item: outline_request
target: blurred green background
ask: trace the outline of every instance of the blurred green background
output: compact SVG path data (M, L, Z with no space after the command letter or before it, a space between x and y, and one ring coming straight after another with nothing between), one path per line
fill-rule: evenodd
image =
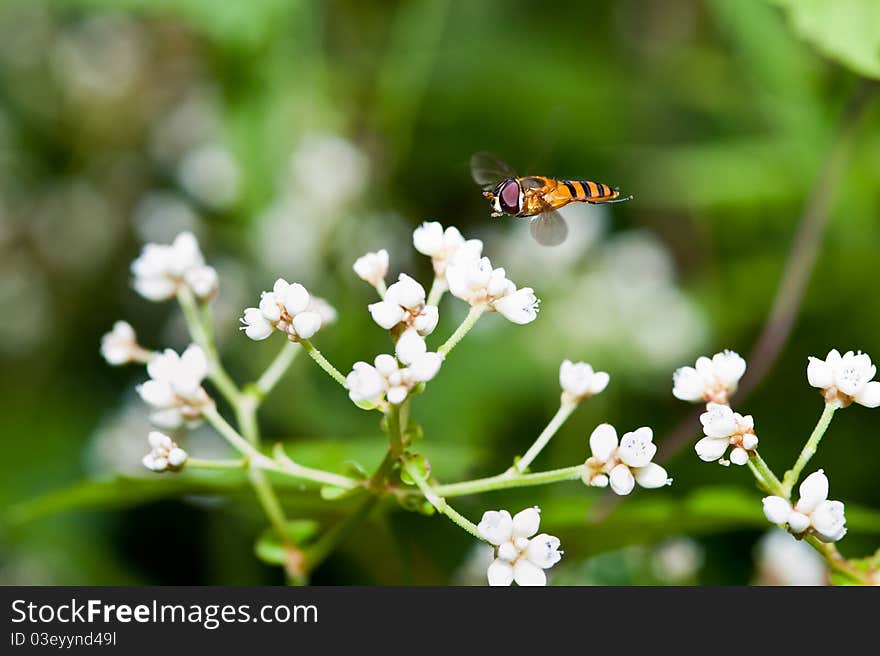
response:
M386 246L391 252L393 276L407 270L428 285L431 263L411 249L411 230L423 220L437 220L485 241L485 252L521 286L533 286L542 302L539 320L522 328L492 314L465 340L412 411L426 431L421 446L442 482L499 472L530 444L558 403L557 365L564 358L588 361L612 375L610 389L581 407L534 466L539 469L581 463L594 425L607 420L623 431L649 424L660 441L691 409L671 397L671 372L702 354L730 347L747 356L769 311L803 207L834 142L845 105L869 77L880 77L880 13L872 2L695 0L592 2L355 1L70 0L62 2L5 2L0 9L0 397L2 404L0 479L0 582L7 584L209 584L282 583L281 572L256 560L252 545L265 523L248 487L232 477L150 475L139 465L149 424L133 386L146 377L139 367L110 369L98 354L99 337L120 317L130 321L146 345L182 348L188 341L174 304L152 305L131 291L128 266L146 240L167 243L179 230L192 229L221 275L217 334L226 363L238 381L256 376L281 344L251 342L237 331L237 317L278 275L301 282L339 309L340 322L317 337L317 345L341 369L388 349L387 337L369 318L370 289L350 271L358 254ZM543 530L560 536L566 553L554 583L745 583L782 577L763 573L755 547L767 528L748 469L701 463L688 443L666 463L675 484L660 491L637 491L607 515L603 492L574 483L466 498L456 504L471 519L492 508L544 507ZM821 411L820 397L805 381L806 358L836 348L864 350L879 359L880 113L872 106L858 128L840 185L828 185L834 208L807 294L777 364L738 410L755 415L763 457L779 472L790 465ZM481 582L483 553L452 523L388 507L363 526L313 575L315 584ZM306 464L335 468L351 458L373 468L385 449L375 415L358 410L307 358L300 358L260 413L265 435L286 440L289 452ZM556 251L533 245L523 224L493 221L467 169L470 154L493 149L525 173L602 180L637 196L630 204L572 209L572 238ZM840 547L845 555L864 555L878 546L877 412L855 406L839 414L812 466L826 468L834 497L847 501L850 532ZM288 486L282 491L290 516L332 522L348 510ZM201 428L183 440L193 456L225 454L220 438ZM463 303L446 297L433 345L450 333L466 313Z

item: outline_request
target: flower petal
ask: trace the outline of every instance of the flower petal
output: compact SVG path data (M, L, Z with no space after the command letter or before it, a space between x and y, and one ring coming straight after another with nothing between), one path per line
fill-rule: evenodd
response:
M792 507L786 499L778 496L768 496L763 499L763 510L766 517L771 523L778 524L786 524L792 512Z
M609 482L612 489L616 494L624 496L629 494L633 489L635 484L635 480L629 467L623 464L619 464L611 470L609 477Z
M611 455L618 445L618 437L615 429L611 424L603 423L596 427L590 436L589 443L593 457L604 463L609 459Z
M520 586L545 586L547 582L545 571L525 558L521 558L514 566L513 571L515 582Z
M511 585L514 579L514 569L509 562L499 559L495 559L490 565L487 571L487 578L489 586L507 586Z
M647 489L656 489L670 484L671 480L668 476L667 471L661 466L655 463L649 463L648 465L634 469L635 478L640 486Z
M540 523L540 509L537 507L527 508L519 512L513 516L512 533L514 537L530 537L537 533Z
M854 397L856 402L868 408L874 408L880 406L880 381L871 381L866 384L858 394Z
M828 498L829 488L829 481L821 469L806 477L799 487L799 492L800 498L796 505L797 511L806 514L810 514L820 503Z
M513 520L509 512L505 510L499 511L485 511L477 527L480 536L492 544L497 546L510 540L512 536L513 526Z

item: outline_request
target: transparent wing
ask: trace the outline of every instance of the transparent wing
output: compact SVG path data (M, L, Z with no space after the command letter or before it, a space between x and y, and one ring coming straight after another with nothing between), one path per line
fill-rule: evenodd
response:
M501 180L510 177L517 177L511 167L494 155L486 152L473 154L470 161L472 177L477 184L485 188L492 187Z
M568 235L568 225L558 211L549 211L538 215L531 219L530 224L530 232L533 238L540 244L546 246L557 246L563 243Z

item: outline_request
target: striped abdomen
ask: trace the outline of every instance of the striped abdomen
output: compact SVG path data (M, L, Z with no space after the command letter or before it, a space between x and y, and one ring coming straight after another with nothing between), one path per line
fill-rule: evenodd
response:
M586 202L603 202L615 199L619 196L619 192L607 185L602 183L584 180L559 180L559 190L566 189L571 196L571 201Z

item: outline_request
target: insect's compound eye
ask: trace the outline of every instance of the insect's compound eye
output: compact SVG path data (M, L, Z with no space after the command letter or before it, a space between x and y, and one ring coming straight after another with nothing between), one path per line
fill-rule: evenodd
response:
M520 204L520 188L517 180L507 180L500 187L498 195L500 202L500 206L503 212L510 214L515 214L519 213L521 209Z

